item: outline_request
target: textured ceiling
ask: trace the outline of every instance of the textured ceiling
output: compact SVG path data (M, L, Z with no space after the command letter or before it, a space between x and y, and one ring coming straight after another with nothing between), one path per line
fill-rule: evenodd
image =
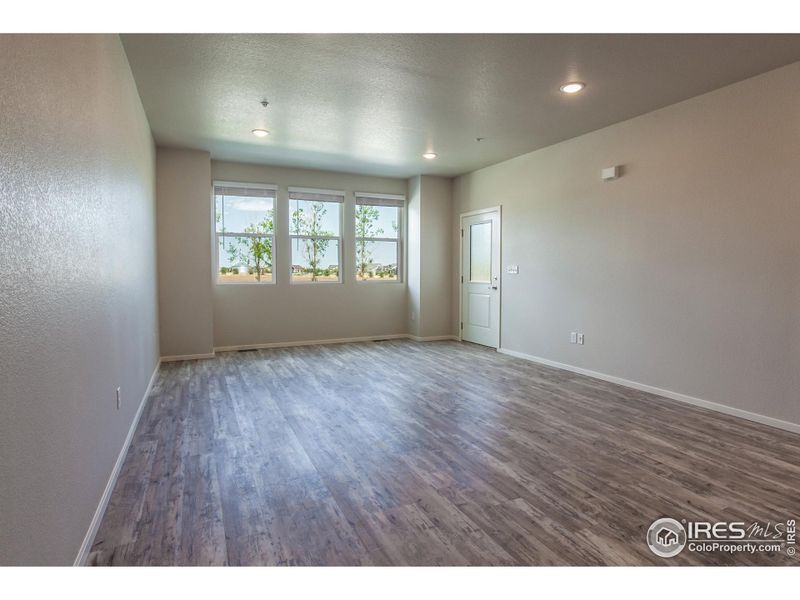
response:
M800 35L354 35L350 34L160 35L122 35L122 39L156 140L161 145L206 149L217 159L406 177L418 174L460 174L612 124L799 60ZM587 88L576 96L565 96L557 90L567 80L585 80ZM249 133L260 126L273 133L262 140ZM420 155L430 148L440 155L435 161L425 161ZM271 102L266 111L258 104L264 97Z

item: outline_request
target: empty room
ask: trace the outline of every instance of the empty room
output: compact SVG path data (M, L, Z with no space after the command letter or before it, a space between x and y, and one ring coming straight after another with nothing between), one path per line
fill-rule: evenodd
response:
M570 566L796 566L800 437L800 35L784 33L186 33L4 33L0 37L0 214L2 253L0 411L0 565L345 567Z

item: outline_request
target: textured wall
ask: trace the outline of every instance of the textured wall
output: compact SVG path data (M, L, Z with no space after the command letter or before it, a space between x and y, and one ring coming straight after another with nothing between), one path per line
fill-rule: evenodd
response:
M431 176L421 176L422 212L421 259L421 308L420 337L431 337L449 335L456 335L458 331L452 329L451 298L451 267L453 244L451 233L451 224L454 219L453 212L452 189L453 180L445 177Z
M165 357L199 355L213 353L213 316L212 275L210 263L212 222L210 156L208 152L191 150L157 148L157 202L160 344L161 354Z
M456 213L499 204L503 205L503 264L519 264L519 275L503 275L501 347L647 384L800 424L800 173L800 62L795 64L611 127L465 175L456 181ZM607 183L600 181L600 169L615 164L625 165L621 179ZM585 332L585 346L568 344L570 331ZM453 294L454 316L459 298Z
M407 220L407 238L408 242L407 261L407 286L408 292L407 319L406 332L414 336L421 336L420 322L421 300L421 281L422 277L421 264L421 219L422 207L421 186L421 175L408 179Z
M434 337L457 334L457 330L452 330L451 299L452 236L451 225L453 218L452 179L444 177L423 175L409 179L409 283L408 294L409 298L408 333L420 337ZM415 316L412 321L410 313L413 309Z
M154 144L118 36L4 36L0 36L0 270L3 279L0 289L0 564L69 564L75 558L158 358L156 287L154 179ZM122 386L123 408L115 410L115 387Z

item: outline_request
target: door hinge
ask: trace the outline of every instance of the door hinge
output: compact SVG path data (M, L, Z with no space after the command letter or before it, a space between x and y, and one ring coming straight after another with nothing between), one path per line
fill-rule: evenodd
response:
M462 227L461 232L461 236L463 239L464 234L464 230Z
M465 282L464 281L464 278L462 274L461 279L461 283Z
M460 323L460 327L463 331L463 322Z

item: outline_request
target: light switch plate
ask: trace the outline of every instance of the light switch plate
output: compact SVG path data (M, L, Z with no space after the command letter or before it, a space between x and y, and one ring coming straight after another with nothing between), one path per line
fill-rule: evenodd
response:
M577 332L571 332L570 335L570 343L575 344L577 343Z
M584 335L583 333L579 333L577 337L577 342L579 345L583 345L584 343Z
M509 274L518 274L519 272L519 266L517 265L507 265L506 268L506 273Z

